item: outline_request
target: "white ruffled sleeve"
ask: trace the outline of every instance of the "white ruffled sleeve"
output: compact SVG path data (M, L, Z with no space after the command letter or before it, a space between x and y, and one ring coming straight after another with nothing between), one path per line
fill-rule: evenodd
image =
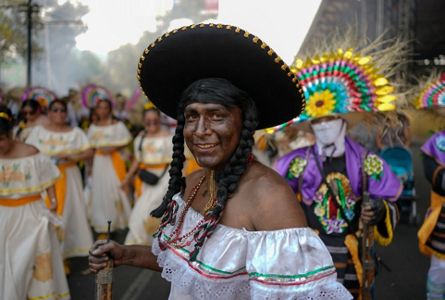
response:
M248 232L248 248L246 260L246 269L249 275L250 293L251 299L296 299L300 300L307 299L337 299L341 300L352 299L351 295L341 284L336 281L337 275L332 259L326 247L317 235L309 228L292 228L283 230L269 231Z

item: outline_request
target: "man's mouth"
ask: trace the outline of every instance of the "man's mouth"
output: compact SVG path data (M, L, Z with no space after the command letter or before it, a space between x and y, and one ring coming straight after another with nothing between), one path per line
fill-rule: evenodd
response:
M203 150L207 150L215 147L218 144L213 144L207 143L209 144L195 144L195 148L196 147Z

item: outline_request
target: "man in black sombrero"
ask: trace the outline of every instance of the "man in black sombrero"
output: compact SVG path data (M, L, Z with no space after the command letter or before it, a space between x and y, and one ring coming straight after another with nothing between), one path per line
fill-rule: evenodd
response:
M138 76L142 88L148 97L161 111L177 119L178 123L173 141L174 147L168 189L161 205L150 214L162 220L151 248L142 246L123 246L113 242L97 241L90 253L90 267L94 273L103 268L111 256L116 265L128 264L162 271L162 276L172 283L169 299L351 299L350 295L336 280L335 268L327 249L313 231L307 227L304 215L287 183L275 172L256 161L251 154L254 130L282 123L297 116L305 105L298 81L286 65L265 43L241 29L224 25L202 24L187 27L165 34L145 50L138 67ZM184 159L184 140L202 169L184 178L182 174Z

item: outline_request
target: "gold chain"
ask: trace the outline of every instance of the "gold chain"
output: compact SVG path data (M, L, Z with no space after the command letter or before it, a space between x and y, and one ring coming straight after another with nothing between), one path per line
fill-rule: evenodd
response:
M209 182L208 190L209 192L209 199L204 209L205 213L207 213L215 206L216 202L216 195L217 189L215 180L214 175L214 170L212 170L210 171Z

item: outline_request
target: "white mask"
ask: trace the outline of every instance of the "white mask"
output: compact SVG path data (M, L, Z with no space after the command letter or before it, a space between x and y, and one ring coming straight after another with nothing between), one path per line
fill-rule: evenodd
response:
M315 124L310 124L313 130L316 138L316 144L318 149L318 153L323 157L337 157L343 155L345 150L344 149L345 138L346 128L344 120L340 118L319 123Z

